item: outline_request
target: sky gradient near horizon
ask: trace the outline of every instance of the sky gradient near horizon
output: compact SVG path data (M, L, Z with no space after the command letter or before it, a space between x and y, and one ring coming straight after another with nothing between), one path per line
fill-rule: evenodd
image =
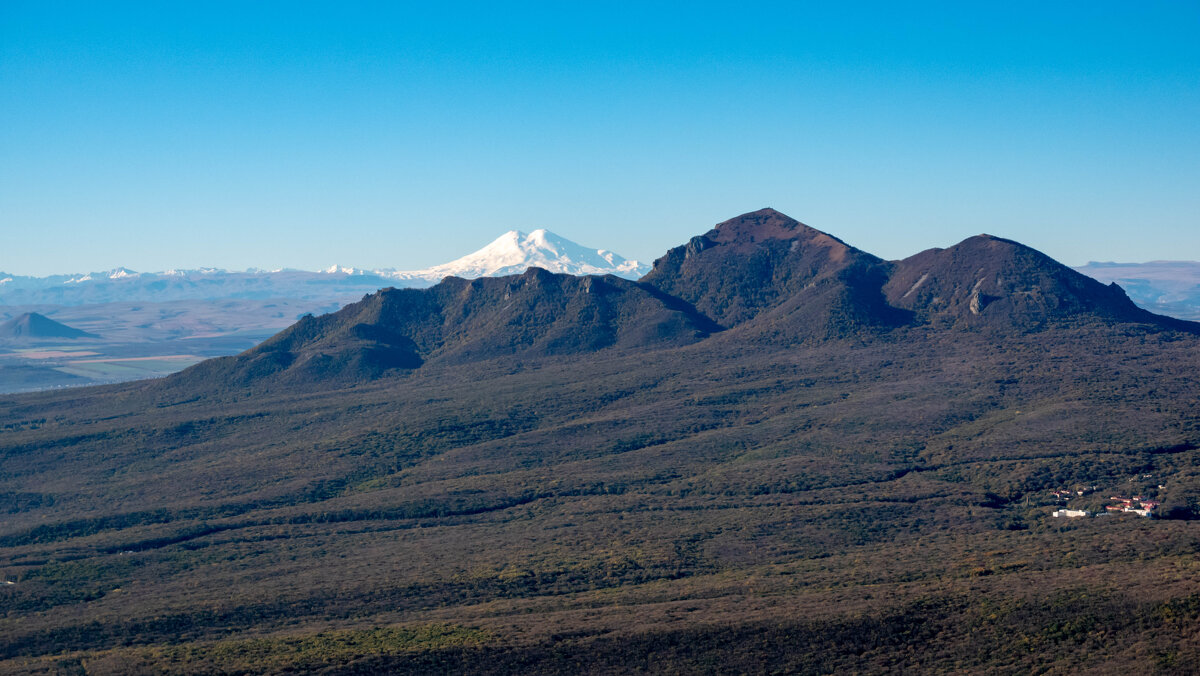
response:
M574 241L647 261L726 218L767 205L884 258L898 258L984 232L1021 241L1065 262L1200 259L1200 8L1197 2L777 3L520 4L361 3L99 3L5 0L0 15L0 272L39 275L128 267L144 271L197 267L318 269L332 264L409 269L428 267L473 251L507 230L547 228Z

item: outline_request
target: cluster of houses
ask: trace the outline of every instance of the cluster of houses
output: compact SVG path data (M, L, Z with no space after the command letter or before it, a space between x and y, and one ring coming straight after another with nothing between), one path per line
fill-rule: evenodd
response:
M1137 496L1131 498L1127 498L1119 496L1112 496L1111 498L1116 504L1106 506L1107 512L1127 512L1149 517L1152 512L1160 503L1157 501Z
M1153 514L1153 510L1160 504L1158 501L1138 496L1128 498L1120 496L1113 496L1109 498L1116 504L1106 505L1105 511L1096 515L1101 516L1118 512L1132 513L1145 517L1149 517ZM1052 513L1052 517L1059 517L1074 518L1091 516L1091 512L1086 510L1058 509Z
M1109 497L1114 504L1108 505L1096 516L1102 516L1114 513L1131 513L1149 518L1160 504L1157 500L1137 495L1126 497L1119 495ZM1061 488L1050 492L1051 497L1057 502L1064 503L1074 498L1093 493L1099 490L1096 485L1090 486L1077 486L1073 489ZM1053 511L1053 517L1075 518L1093 516L1091 511L1080 509L1068 509L1064 507ZM1140 476L1135 475L1130 481L1132 482L1151 478L1151 474L1144 474ZM1159 490L1165 489L1165 485L1158 485Z

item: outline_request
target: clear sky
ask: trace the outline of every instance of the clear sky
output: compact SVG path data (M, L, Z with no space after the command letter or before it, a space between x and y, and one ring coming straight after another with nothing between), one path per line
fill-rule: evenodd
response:
M0 0L0 270L17 274L93 271L121 266L150 271L179 267L426 267L474 250L509 229L547 228L579 243L649 260L723 219L768 205L878 255L894 259L983 232L1020 240L1065 262L1200 259L1200 3L1143 1L605 3L265 2L74 2Z

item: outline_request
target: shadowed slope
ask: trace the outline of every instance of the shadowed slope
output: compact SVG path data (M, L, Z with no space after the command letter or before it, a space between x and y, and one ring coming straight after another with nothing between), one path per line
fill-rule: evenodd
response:
M628 350L685 345L700 339L721 328L681 300L663 295L653 288L613 276L597 277L577 277L552 273L533 267L518 277L466 280L451 279L444 282L442 342L434 355L441 360L458 362L524 353L554 355L582 354L611 347Z
M531 268L522 275L470 280L450 278L427 290L385 289L330 315L306 318L255 348L238 356L205 362L179 374L178 381L215 380L245 383L266 375L287 380L358 380L375 378L389 371L417 368L427 359L453 363L519 355L562 355L590 352L612 347L626 349L657 348L694 342L721 328L682 301L664 295L652 288L615 277L574 277Z

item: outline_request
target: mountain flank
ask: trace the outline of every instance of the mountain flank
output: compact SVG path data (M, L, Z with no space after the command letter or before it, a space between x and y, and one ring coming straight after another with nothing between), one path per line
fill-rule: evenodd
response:
M1176 329L1196 328L1188 323L1156 315L1137 307L1117 284L1105 285L1064 265L1033 249L1013 241L988 235L978 235L947 249L930 249L896 263L883 291L890 304L913 312L918 321L934 323L1031 329L1051 324L1089 322L1148 323Z
M38 313L27 312L0 324L0 339L20 341L30 341L54 339L69 339L98 338L99 336L71 327L48 318Z
M266 376L298 380L354 380L377 377L387 371L415 369L429 359L452 363L516 356L560 356L594 352L610 348L624 350L658 349L693 343L722 328L679 299L665 295L652 287L613 276L576 277L531 267L519 276L468 280L452 277L427 290L387 288L327 316L309 316L245 354L203 362L176 376L183 382L226 380L245 383Z

